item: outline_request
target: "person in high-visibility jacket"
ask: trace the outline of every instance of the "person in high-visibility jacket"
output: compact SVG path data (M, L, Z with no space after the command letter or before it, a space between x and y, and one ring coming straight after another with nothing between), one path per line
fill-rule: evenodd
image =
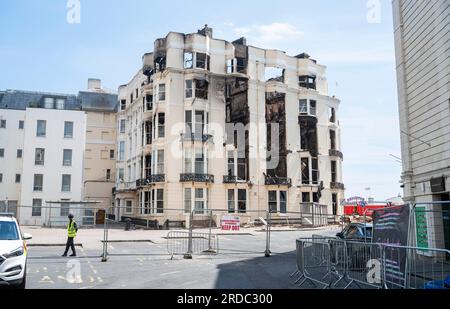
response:
M76 256L74 241L75 238L78 230L77 225L72 214L69 214L68 219L69 217L69 222L67 226L68 236L66 247L64 254L61 256L66 257L69 250L71 247L72 253L73 254L69 256L73 257Z

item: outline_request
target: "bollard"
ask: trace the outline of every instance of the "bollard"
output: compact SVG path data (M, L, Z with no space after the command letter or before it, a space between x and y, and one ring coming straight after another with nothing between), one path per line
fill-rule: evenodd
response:
M265 257L269 257L271 256L270 245L270 238L271 220L271 213L270 209L267 213L267 220L266 237L266 244Z
M104 230L103 243L103 252L101 262L107 262L108 257L106 256L108 255L107 251L108 233L108 221L107 210L105 210Z

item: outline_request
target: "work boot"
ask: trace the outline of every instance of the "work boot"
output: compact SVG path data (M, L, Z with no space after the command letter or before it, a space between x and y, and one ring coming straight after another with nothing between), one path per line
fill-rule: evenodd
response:
M74 254L70 255L70 257L76 257L76 253L72 253Z
M63 254L62 257L67 257L67 254Z

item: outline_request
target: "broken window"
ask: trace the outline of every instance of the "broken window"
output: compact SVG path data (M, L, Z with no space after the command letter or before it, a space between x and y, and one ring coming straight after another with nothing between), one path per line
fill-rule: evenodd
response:
M120 104L121 110L122 111L124 111L126 108L126 100L121 100Z
M313 192L313 203L319 203L320 201L319 194L317 192Z
M164 84L159 84L158 89L158 97L159 101L165 101L166 99L166 85Z
M310 176L309 162L309 158L302 158L301 161L301 172L302 180L301 178L302 184L309 185L310 183L310 179L309 174Z
M270 92L272 93L266 93L266 113L267 135L267 139L268 162L278 162L277 168L267 169L267 176L272 177L287 178L287 157L286 134L286 122L285 101L286 93ZM273 149L272 140L272 124L276 124L278 128L278 149ZM277 157L272 157L272 154L276 154Z
M331 182L335 183L336 181L337 183L337 162L335 161L331 161Z
M284 82L284 74L285 70L281 68L273 67L265 67L265 81L267 82L271 81L280 82Z
M311 89L316 89L316 76L308 75L302 75L304 76L299 76L299 86L304 88Z
M146 94L146 109L147 111L151 111L153 107L153 95L148 94L147 96Z
M228 151L227 154L227 175L230 176L235 176L235 164L234 151Z
M185 85L186 89L185 87L185 98L192 98L193 94L193 80L186 80Z
M301 138L300 142L301 150L304 151L309 151L312 156L316 157L318 152L317 133L317 122L318 122L316 117L306 116L299 116L300 132L300 138Z
M312 184L316 185L319 184L319 174L318 159L316 158L312 158L311 161L311 172Z
M242 73L245 74L247 69L247 59L245 58L236 58L236 70L238 73Z
M209 83L205 80L195 80L195 97L199 99L203 99L207 100L208 98L208 89Z
M307 101L306 99L303 99L299 100L299 110L300 114L308 114L308 106Z
M184 55L184 68L187 69L192 69L193 67L193 53L191 52L185 52Z
M310 193L308 192L302 192L302 202L305 203L310 203Z
M336 121L336 114L335 109L330 107L329 110L329 120L331 123L335 123Z
M336 132L334 130L330 130L330 144L331 150L336 150Z
M158 138L164 138L165 136L165 113L159 113L158 116Z
M310 100L310 115L315 116L317 116L317 102L314 100Z
M228 74L233 73L234 73L234 61L235 63L234 59L228 59L226 63L226 71Z
M207 54L203 53L196 53L196 68L205 69L205 70L209 70L209 57Z

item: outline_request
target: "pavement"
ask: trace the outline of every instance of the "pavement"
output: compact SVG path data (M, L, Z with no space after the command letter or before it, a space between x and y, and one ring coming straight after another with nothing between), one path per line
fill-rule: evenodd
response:
M101 262L103 229L86 229L80 230L76 239L78 256L74 258L61 258L67 236L65 229L48 229L33 227L23 227L23 232L32 234L34 238L30 242L27 274L27 288L36 289L87 289L91 288L108 289L124 288L155 289L264 289L292 289L297 287L292 284L289 275L296 270L295 257L295 239L302 237L309 237L313 234L333 236L341 229L336 227L303 230L281 229L273 229L271 235L271 258L263 257L266 246L266 232L260 228L244 229L237 233L213 229L213 233L219 235L219 253L214 255L195 255L191 261L179 256L170 257L167 250L167 231L146 231L142 230L126 231L115 229L109 229L108 262ZM206 230L195 230L195 232L209 232Z

